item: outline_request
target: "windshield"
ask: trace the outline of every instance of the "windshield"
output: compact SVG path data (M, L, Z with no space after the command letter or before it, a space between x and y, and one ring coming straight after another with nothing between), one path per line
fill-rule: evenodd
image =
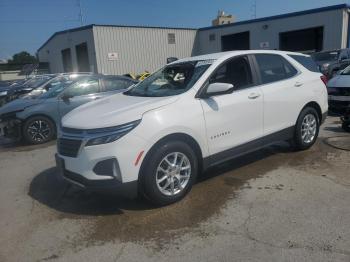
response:
M61 77L51 83L51 88L46 92L39 97L43 99L44 99L56 97L67 87L75 83L80 80L87 78L89 77L87 76L77 76L73 77L63 76L65 77Z
M132 96L155 97L160 97L177 95L185 92L191 88L207 69L211 64L212 60L208 61L194 61L169 65L163 68L150 76L124 93L126 95Z
M338 60L339 55L339 51L333 51L329 52L325 52L317 53L312 54L312 58L316 61L331 61Z
M24 85L28 87L36 88L40 86L49 80L53 78L51 77L45 76L43 77L39 77L33 78L27 81Z

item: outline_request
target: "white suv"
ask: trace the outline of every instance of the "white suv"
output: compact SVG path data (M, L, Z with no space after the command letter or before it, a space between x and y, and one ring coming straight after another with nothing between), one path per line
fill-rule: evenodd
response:
M281 140L293 141L297 149L303 150L312 146L317 138L320 125L325 118L328 109L327 92L323 77L309 56L297 53L274 51L233 51L183 59L167 65L127 91L113 96L86 104L72 111L64 117L59 131L57 163L65 179L82 187L95 190L105 190L109 189L132 196L141 193L147 198L158 205L166 205L179 200L189 192L198 175L206 168Z

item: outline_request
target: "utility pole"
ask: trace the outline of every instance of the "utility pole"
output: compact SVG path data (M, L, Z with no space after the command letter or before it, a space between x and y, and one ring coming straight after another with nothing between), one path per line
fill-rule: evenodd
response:
M252 18L255 19L257 18L257 0L252 0L252 4L251 8L252 12Z
M82 9L81 0L77 0L78 8L79 8L79 12L78 16L79 18L80 24L82 27L84 23L83 18L83 13Z

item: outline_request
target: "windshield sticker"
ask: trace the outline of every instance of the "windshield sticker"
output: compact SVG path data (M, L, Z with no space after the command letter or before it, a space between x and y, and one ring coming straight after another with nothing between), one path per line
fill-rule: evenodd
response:
M202 66L205 65L210 65L214 63L216 61L213 59L209 59L211 60L206 60L198 61L196 65L196 67Z

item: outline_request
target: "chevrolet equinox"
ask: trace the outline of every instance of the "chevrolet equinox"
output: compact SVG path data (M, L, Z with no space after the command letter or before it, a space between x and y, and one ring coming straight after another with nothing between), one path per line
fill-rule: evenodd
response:
M326 80L309 56L297 53L274 51L236 51L212 54L182 59L167 65L144 80L122 93L83 105L68 113L62 120L58 135L56 162L65 180L90 190L111 190L134 197L139 193L157 205L165 205L178 201L188 193L201 171L214 165L269 145L277 141L289 141L299 150L309 149L316 141L320 126L326 116L328 108Z

